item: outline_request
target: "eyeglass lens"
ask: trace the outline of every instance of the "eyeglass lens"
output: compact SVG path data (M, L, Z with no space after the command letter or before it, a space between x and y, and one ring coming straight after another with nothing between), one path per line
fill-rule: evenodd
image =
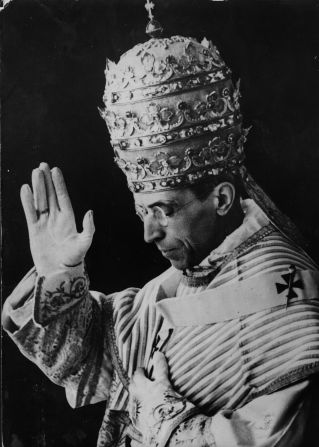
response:
M162 208L161 208L157 206L153 206L149 211L145 208L140 207L136 209L136 213L143 223L145 218L148 214L150 212L155 220L161 225L163 226L167 226L168 222L167 216L165 214Z

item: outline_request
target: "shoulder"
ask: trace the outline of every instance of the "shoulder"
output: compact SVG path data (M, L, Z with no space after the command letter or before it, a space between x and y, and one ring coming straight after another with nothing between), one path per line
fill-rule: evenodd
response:
M131 287L120 292L114 293L112 296L113 306L115 310L125 307L127 312L133 309L137 309L148 304L156 300L157 293L162 283L163 283L173 276L176 270L171 267L156 277L147 282L142 288L135 288Z
M239 258L243 262L249 262L267 267L285 268L289 265L293 265L298 269L302 270L306 269L313 270L317 270L318 267L311 257L299 246L293 241L277 230L273 230L270 234L260 238L256 237L255 243L248 246L246 250L243 250Z
M265 235L259 232L242 245L240 252L222 269L215 279L214 284L215 287L229 282L240 281L267 273L285 273L292 267L297 270L309 270L311 271L318 270L318 267L312 258L300 247L277 230L275 230L270 233Z

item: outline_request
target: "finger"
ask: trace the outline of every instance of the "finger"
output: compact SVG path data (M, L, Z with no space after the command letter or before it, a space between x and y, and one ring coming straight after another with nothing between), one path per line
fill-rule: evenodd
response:
M155 381L160 381L169 383L168 376L168 368L166 359L163 353L159 351L155 351L153 358L154 369L153 373Z
M95 230L94 222L93 217L93 212L94 211L90 210L85 215L83 219L83 230L81 234L81 238L84 240L88 241L92 241L92 240Z
M37 168L32 171L32 183L34 203L35 209L41 213L43 211L48 209L48 206L46 193L44 176L43 172L39 169Z
M58 205L61 211L72 211L72 206L62 173L60 169L55 167L51 170L53 183L55 188Z
M37 222L37 215L36 210L34 204L34 199L30 186L26 184L21 187L20 194L20 196L23 208L28 226Z
M47 198L49 209L51 213L54 211L59 209L58 206L56 194L52 179L51 172L48 164L43 162L41 163L40 164L39 169L43 172L44 176L46 191Z
M136 384L132 378L131 380L128 388L129 394L129 399L131 403L133 398L134 399L135 395L136 397L138 393L138 389Z
M139 367L140 368L137 368L132 378L131 383L131 384L134 390L134 387L141 387L145 386L147 382L149 382L145 375L144 369Z

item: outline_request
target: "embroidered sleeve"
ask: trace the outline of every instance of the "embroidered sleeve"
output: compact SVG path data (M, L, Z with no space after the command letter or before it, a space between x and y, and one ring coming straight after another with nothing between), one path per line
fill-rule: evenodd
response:
M56 317L68 312L76 306L77 306L80 301L86 298L89 288L89 281L83 265L69 269L63 272L58 272L52 275L48 278L40 277L37 280L35 291L35 297L34 318L36 322L44 326L55 319Z
M143 445L150 447L165 447L171 435L177 427L181 427L184 421L190 418L194 415L198 413L198 409L192 404L170 387L164 390L161 384L156 385L155 393L148 389L147 397L141 398L141 394L136 389L136 383L133 378L132 384L130 386L129 415L133 426L141 435Z
M168 442L166 447L235 447L249 445L256 447L273 447L274 445L282 447L302 447L304 438L306 423L309 417L310 402L309 387L309 381L304 381L271 394L259 397L241 408L233 411L221 411L212 417L197 415L186 420L175 429Z
M33 269L16 288L7 300L3 312L3 321L4 327L24 355L33 362L55 383L65 387L68 400L71 406L75 407L104 400L108 400L113 376L113 367L106 335L107 328L106 317L103 311L103 302L112 299L101 294L93 293L94 297L88 292L88 280L82 265L55 273L47 277L38 277Z
M197 415L181 423L175 431L168 445L171 447L173 446L184 447L216 447L215 440L210 428L211 418L203 415Z

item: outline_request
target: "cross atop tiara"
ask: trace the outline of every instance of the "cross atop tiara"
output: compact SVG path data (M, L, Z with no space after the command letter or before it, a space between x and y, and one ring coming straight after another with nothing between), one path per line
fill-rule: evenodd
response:
M151 21L154 17L152 11L152 10L155 6L155 5L152 1L148 0L146 0L145 8L148 12L148 16Z
M153 10L155 6L154 2L150 0L146 0L145 7L146 11L147 9L149 21L146 28L146 33L150 35L152 37L158 37L162 34L163 28L160 23L156 20L155 21L154 16L152 10Z

